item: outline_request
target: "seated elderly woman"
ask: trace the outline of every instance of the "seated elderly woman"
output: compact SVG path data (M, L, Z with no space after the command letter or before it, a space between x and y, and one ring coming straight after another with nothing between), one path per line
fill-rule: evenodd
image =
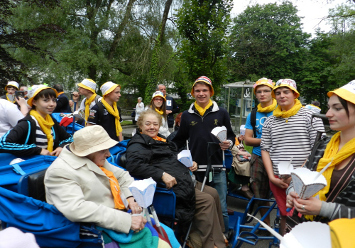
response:
M197 170L197 165L195 162L190 170L177 160L177 154L174 144L166 142L165 138L158 134L160 126L162 122L162 117L154 110L149 109L141 113L137 121L138 129L136 133L128 144L126 153L127 161L126 168L133 176L141 178L147 178L151 177L158 182L164 182L167 188L171 188L175 193L177 198L176 209L176 215L180 222L187 223L193 220L192 227L195 233L199 233L200 239L204 248L222 247L226 246L223 234L224 226L219 197L217 191L213 188L206 185L203 192L200 191L201 186L201 182L193 182L191 171Z
M323 172L323 176L327 179L327 184L323 189L318 192L316 197L311 197L308 199L300 199L294 190L290 187L286 205L288 207L293 207L308 220L313 220L327 222L340 218L355 218L355 196L354 192L355 182L355 79L346 85L333 91L328 92L328 109L326 116L328 117L331 129L338 131L331 139L324 150L326 139L323 139L317 149L316 154L321 156L315 156L308 162L307 167L312 170L320 171L330 162L330 166ZM290 223L291 227L296 222L302 221L294 213L294 217L290 219Z
M141 231L140 237L146 235L150 236L150 241L152 235L148 228L145 228L146 221L142 215L137 215L143 211L135 201L128 187L134 180L126 171L111 164L105 159L110 156L109 148L115 146L118 142L110 138L102 126L96 125L83 128L74 134L74 141L69 145L64 147L60 155L50 166L46 172L44 181L45 185L47 202L54 205L65 217L74 222L86 222L93 223L105 230L108 230L126 234L137 235ZM141 239L132 237L131 242ZM133 214L128 213L126 209L131 209ZM115 239L118 244L120 240ZM150 247L158 247L153 245Z

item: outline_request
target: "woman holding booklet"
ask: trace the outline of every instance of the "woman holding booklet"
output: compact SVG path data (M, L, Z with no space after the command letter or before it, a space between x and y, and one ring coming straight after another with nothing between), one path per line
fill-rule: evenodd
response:
M296 193L292 189L292 184L289 188L286 205L288 208L293 207L308 220L327 222L340 218L355 218L355 123L355 79L344 86L335 90L328 92L328 110L326 114L330 124L330 129L338 131L331 139L323 152L321 149L322 145L318 146L318 153L323 153L323 157L319 156L315 156L315 160L318 157L319 161L313 161L308 161L308 168L319 172L330 163L329 167L322 173L328 184L314 196L307 199L300 199ZM295 220L294 216L291 220Z
M148 109L142 112L137 121L138 128L136 133L128 144L126 153L127 159L126 168L133 177L146 178L152 177L155 181L165 183L166 187L172 189L176 196L176 216L179 220L179 224L185 224L186 228L182 227L181 230L186 230L191 221L193 221L191 234L195 233L199 240L200 246L205 248L224 247L226 246L223 234L224 225L218 193L215 189L205 185L204 192L200 192L201 183L194 180L191 172L197 170L197 164L194 162L192 167L188 168L177 160L177 150L175 144L167 141L158 134L162 121L162 116L152 109Z

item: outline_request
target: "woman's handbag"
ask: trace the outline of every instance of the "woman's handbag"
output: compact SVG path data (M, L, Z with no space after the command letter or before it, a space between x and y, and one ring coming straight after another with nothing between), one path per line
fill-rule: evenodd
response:
M239 148L238 150L237 146L233 146L232 150L231 151L233 156L232 167L233 167L236 174L239 175L250 177L250 161L242 161L245 159L241 159L239 155L238 156Z

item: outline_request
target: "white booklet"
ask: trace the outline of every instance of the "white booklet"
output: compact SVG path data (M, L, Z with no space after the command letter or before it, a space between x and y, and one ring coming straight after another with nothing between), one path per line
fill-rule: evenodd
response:
M327 185L326 179L325 178L320 172L312 171L306 168L295 168L291 173L293 184L294 189L301 199L306 199L314 195L315 194Z
M179 161L187 167L192 167L193 163L192 156L190 150L182 150L177 156L178 161Z
M216 127L210 132L217 137L220 142L223 142L227 140L227 128L224 126L220 126L222 127Z
M292 171L293 171L292 158L292 156L290 160L291 161L282 161L278 164L278 168L279 174L282 179L282 177L286 177L290 176Z
M304 222L297 225L288 233L282 236L269 226L252 215L248 214L250 216L257 220L257 221L273 235L280 240L280 248L311 248L318 247L327 248L331 248L331 242L330 229L328 225L323 223L317 222Z
M155 191L156 187L156 182L151 178L148 179L140 180L133 181L129 187L129 188L138 205L144 208L147 208L152 204Z

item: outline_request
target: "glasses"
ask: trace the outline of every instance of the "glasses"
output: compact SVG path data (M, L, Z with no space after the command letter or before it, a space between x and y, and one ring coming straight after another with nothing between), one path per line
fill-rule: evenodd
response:
M256 94L267 93L271 93L271 90L258 90L257 89Z
M154 98L153 101L159 101L163 102L163 99L158 98Z

